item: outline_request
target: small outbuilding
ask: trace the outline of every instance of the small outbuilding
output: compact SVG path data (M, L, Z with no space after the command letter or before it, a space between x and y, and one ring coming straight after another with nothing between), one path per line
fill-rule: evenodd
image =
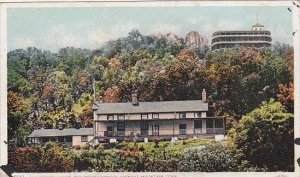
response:
M90 141L94 139L93 130L93 128L66 128L64 129L38 129L33 131L28 137L28 142L31 144L44 144L48 142L59 142L64 144L68 146L84 145L88 143Z

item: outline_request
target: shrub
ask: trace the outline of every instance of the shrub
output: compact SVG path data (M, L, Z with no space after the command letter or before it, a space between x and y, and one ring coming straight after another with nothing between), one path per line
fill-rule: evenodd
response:
M41 155L40 164L40 171L43 172L69 172L73 171L74 167L74 162L72 158L73 155L72 152L67 149L63 149L62 147L55 143L49 143L46 145L41 147L40 150Z
M179 161L178 159L162 160L153 160L147 159L145 163L145 171L154 172L174 172L178 171L178 165Z
M235 171L239 171L240 160L239 156L235 150L231 147L218 143L214 144L207 145L203 147L191 149L184 153L183 157L180 160L178 166L178 170L181 171L186 171L190 172L195 171L208 172L212 172Z
M17 148L13 150L9 153L9 163L14 167L17 172L69 172L73 170L73 166L74 162L72 159L72 153L65 149L55 143L50 143L46 145L39 147L31 147Z
M9 152L9 157L8 159L10 164L14 167L15 171L20 172L32 172L39 171L40 167L40 163L41 155L38 148L30 147L24 147L20 148L17 148Z

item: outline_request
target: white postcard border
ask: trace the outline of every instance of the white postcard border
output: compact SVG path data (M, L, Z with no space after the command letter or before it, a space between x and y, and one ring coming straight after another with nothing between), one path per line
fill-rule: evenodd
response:
M300 1L222 1L197 1L137 1L110 0L110 2L98 0L77 0L79 1L66 0L62 2L58 2L61 0L51 0L53 2L37 0L4 0L1 4L0 15L1 13L0 24L0 56L1 60L0 65L0 124L0 165L6 165L8 160L7 145L7 8L43 8L50 7L54 8L69 7L113 7L117 6L122 7L128 6L133 7L139 7L143 6L152 7L163 6L167 7L178 6L291 6L293 15L293 27L294 35L293 39L294 53L294 94L295 100L294 105L295 109L294 116L294 137L300 137L300 122L299 118L300 114L300 102L297 98L300 98L300 52L299 48L300 44L300 8L293 5L292 3L294 2L300 5ZM251 176L300 176L300 169L296 159L300 157L300 149L299 145L295 145L295 172L284 173L280 172L274 172L276 173L269 172L265 173L255 172L234 173L230 172L224 173L197 173L193 172L187 173L158 173L154 172L148 173L55 173L57 174L51 173L19 173L14 175L23 177L30 176L76 176L80 177L89 176L106 176L110 177L121 176L128 176L132 177L136 176L153 177L170 177L171 174L183 176L238 176L242 175L246 177Z

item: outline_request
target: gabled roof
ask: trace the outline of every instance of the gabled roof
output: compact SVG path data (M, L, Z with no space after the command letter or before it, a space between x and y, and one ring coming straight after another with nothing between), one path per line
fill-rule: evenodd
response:
M34 137L46 137L69 136L80 136L89 135L93 135L93 128L82 128L78 129L72 128L67 128L65 129L60 130L58 129L39 129L35 130L28 136L29 138Z
M202 100L189 100L187 101L170 101L148 102L139 102L138 105L134 105L130 102L124 103L98 103L94 104L93 108L96 112L96 114L121 114L142 113L150 113L171 112L182 112L203 111L208 111L208 104L203 102Z

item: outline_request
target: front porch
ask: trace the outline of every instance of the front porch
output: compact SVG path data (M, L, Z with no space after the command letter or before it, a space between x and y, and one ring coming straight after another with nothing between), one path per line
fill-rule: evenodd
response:
M132 120L104 121L100 121L96 122L95 137L102 140L116 139L120 141L126 140L130 141L134 140L139 141L144 141L145 138L147 138L151 141L152 139L169 140L173 137L177 137L179 139L187 139L197 137L209 138L213 138L217 134L225 135L224 120L223 118L197 118L193 119L189 118L190 119L178 119L140 120Z
M48 137L31 137L27 139L28 143L33 145L40 144L45 144L49 142L55 142L62 143L67 146L72 146L72 136L50 136Z
M198 138L213 139L215 136L215 134L187 134L185 135L157 135L139 136L110 136L98 137L94 138L97 139L99 143L105 142L105 143L110 141L110 139L115 139L119 142L125 141L129 141L144 142L146 138L151 142L154 141L168 141L173 140L171 139L175 137L179 140L185 140L187 139Z

